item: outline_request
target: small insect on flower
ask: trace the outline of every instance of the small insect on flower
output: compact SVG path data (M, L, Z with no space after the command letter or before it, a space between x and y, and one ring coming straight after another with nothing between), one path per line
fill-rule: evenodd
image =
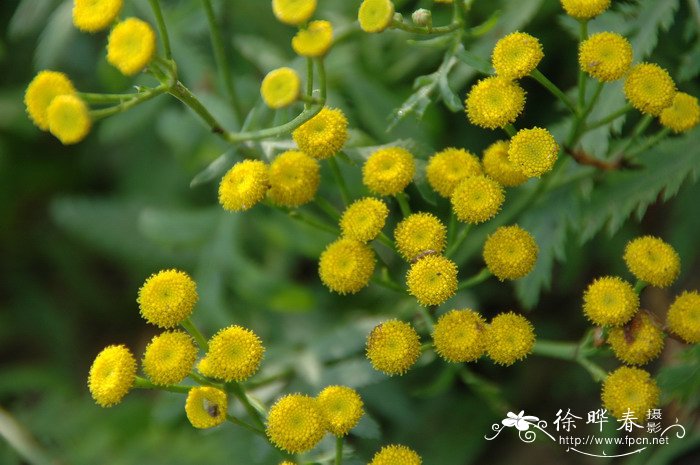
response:
M692 344L700 343L700 294L696 291L685 291L676 298L669 308L666 321L668 329L685 341Z
M301 87L301 81L296 71L288 67L282 67L269 72L262 81L261 88L261 95L266 105L271 108L276 109L285 107L295 102L299 95Z
M208 343L208 351L198 366L199 371L206 376L228 382L242 382L257 372L264 355L265 349L261 341L255 333L248 329L237 325L233 325L222 329L215 334Z
M266 433L271 442L278 448L294 454L306 452L314 448L324 436L325 430L325 422L317 400L306 395L300 394L289 394L279 399L270 409L267 421Z
M406 280L409 293L415 297L420 305L427 306L440 305L450 298L456 293L458 284L457 275L458 270L456 264L445 257L438 255L430 254L420 258L412 264L407 273Z
M123 6L123 0L74 0L74 4L72 12L73 24L82 31L94 33L105 29L113 23L119 14Z
M137 299L142 317L148 322L162 328L171 328L179 324L190 316L198 299L196 284L188 274L178 270L172 269L160 271L150 276L139 290Z
M682 92L677 92L674 97L672 104L661 112L660 119L660 123L665 127L669 128L676 133L680 133L688 131L696 126L700 121L700 106L697 98Z
M111 345L102 350L96 357L91 366L88 378L88 386L91 394L96 403L102 407L110 407L119 403L132 388L136 378L136 361L130 350L125 345Z
M663 110L672 104L676 91L675 84L666 70L655 64L651 63L641 63L632 67L626 78L624 85L624 92L627 99L631 105L642 113L654 116L660 115Z
M435 325L432 336L436 351L445 361L457 363L476 361L486 350L485 338L486 322L480 314L470 309L462 310L452 310L441 316Z
M587 287L583 297L584 302L583 309L587 318L595 324L602 326L608 325L617 326L625 324L635 315L639 308L639 298L632 285L618 277L608 276L597 279Z
M88 108L84 101L74 94L64 94L56 97L52 100L47 110L47 117L50 132L65 145L69 145L77 143L83 140L90 131L92 124Z
M390 147L377 150L369 157L363 166L363 182L371 192L381 195L394 195L402 192L413 179L415 172L415 165L412 154L406 150L400 147Z
M402 256L408 261L413 261L420 255L428 251L438 254L442 253L445 247L447 230L443 223L433 214L421 212L409 215L397 225L394 234L397 249Z
M553 168L558 158L559 146L554 138L548 130L543 128L535 127L530 129L523 129L519 131L511 139L508 151L509 160L515 165L528 177L539 177Z
M535 341L535 334L532 324L524 317L513 312L509 312L496 315L487 327L485 332L486 348L486 353L495 363L506 366L511 365L517 361L523 359L532 352Z
M168 331L155 336L147 346L144 355L142 364L144 372L155 385L164 385L177 384L187 377L194 365L197 355L197 349L192 338L187 333L180 331Z
M619 34L610 32L603 32L594 34L580 44L579 49L579 64L582 70L594 78L602 82L609 82L622 78L628 71L632 62L633 56L633 52L632 47L628 40Z
M293 139L301 151L317 159L326 159L335 155L341 150L348 138L348 131L347 133L348 122L343 112L339 109L325 107L321 111L308 121L297 128L292 134Z
M641 415L658 404L660 391L656 383L647 371L638 368L626 367L621 367L608 375L603 383L601 397L604 407L610 411L612 415L619 419L629 410Z
M390 376L404 374L415 364L420 355L420 339L414 328L408 323L393 319L377 325L369 334L366 343L366 355L374 368Z
M31 81L26 90L24 97L24 101L28 115L36 126L45 131L49 130L48 108L55 98L62 95L73 95L76 91L71 81L64 73L54 71L44 70L38 73Z
M374 455L369 465L421 465L422 461L421 457L416 452L405 446L401 445L389 445L384 447Z
M340 226L343 237L354 239L361 242L368 242L376 238L384 227L389 210L385 203L381 200L375 198L367 197L353 202L344 212L340 220Z
M509 124L513 123L522 112L525 104L525 92L516 82L501 76L492 76L479 81L472 87L467 96L465 103L467 116L470 122L477 126L489 129L502 128Z
M270 166L269 175L270 188L268 192L269 197L275 204L293 208L298 207L312 201L316 194L320 181L320 167L317 161L303 152L297 151L286 151L277 156Z
M185 406L186 415L191 424L196 428L205 429L217 426L225 422L228 403L226 393L219 389L212 387L204 386L191 388L188 393Z
M535 70L544 56L541 44L538 39L526 33L518 32L513 32L500 39L495 46L492 55L492 63L497 75L510 79L519 79L528 75Z
M538 254L538 246L531 234L517 225L499 228L486 239L483 250L483 256L489 271L502 281L506 279L513 280L526 276L534 268Z
M450 199L453 211L459 221L474 224L478 224L487 221L496 216L505 200L505 194L502 186L492 179L486 176L480 175L466 178L455 188Z
M132 76L138 73L150 62L154 55L156 46L156 38L155 33L149 24L137 18L129 18L117 24L111 31L108 39L107 52L107 61L118 69L123 74L127 76Z
M485 174L487 175L505 187L514 187L522 184L528 180L528 177L522 172L518 166L511 162L508 156L509 141L497 141L484 150L482 161Z
M280 22L294 26L300 25L309 20L316 10L317 4L317 0L272 0L272 9L275 16Z
M333 42L333 30L332 25L329 21L323 20L311 21L305 29L300 29L292 39L292 49L299 55L305 57L322 57L328 52Z
M572 17L581 20L587 20L599 15L605 11L610 7L611 0L560 0L563 7L567 14Z
M608 341L616 357L624 363L630 365L644 365L658 356L663 348L664 342L664 336L662 331L655 323L652 317L646 311L640 311L633 319L624 326L611 329L608 337Z
M482 174L481 164L476 156L464 149L452 148L447 148L431 156L426 167L426 176L431 187L442 197L449 198L456 187L460 182L468 177Z
M358 20L362 30L369 33L378 33L383 31L391 25L395 10L393 2L389 0L364 0L360 6L358 13Z
M638 279L647 282L656 287L668 287L675 281L680 272L680 258L678 254L671 245L658 238L651 236L643 236L630 241L626 246L624 254L624 260L631 273Z
M356 390L346 386L328 386L321 391L317 397L319 408L326 422L326 429L334 435L340 437L347 435L351 429L357 425L364 413L362 400Z
M375 268L375 258L374 251L364 243L348 238L341 238L327 246L319 260L319 275L323 283L331 290L340 294L355 294L368 285Z
M268 165L261 161L257 160L246 160L237 163L225 174L220 183L218 193L219 202L225 210L234 212L248 210L264 199L269 189L269 170Z

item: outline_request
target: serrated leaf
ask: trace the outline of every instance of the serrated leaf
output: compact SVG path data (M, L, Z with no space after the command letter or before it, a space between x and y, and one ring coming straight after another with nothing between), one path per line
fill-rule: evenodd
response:
M658 30L667 31L673 23L674 19L674 15L679 6L679 0L640 0L637 12L637 17L633 27L636 32L632 37L630 41L634 50L635 60L640 61L647 57L657 45L659 35Z
M693 47L686 53L682 56L680 65L678 70L677 77L678 81L689 81L697 77L700 73L700 40L696 40Z

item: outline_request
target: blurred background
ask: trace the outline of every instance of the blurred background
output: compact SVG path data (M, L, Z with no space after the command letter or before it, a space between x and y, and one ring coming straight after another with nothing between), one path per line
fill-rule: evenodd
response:
M510 408L552 421L558 409L570 408L580 416L599 406L599 387L578 364L535 357L505 369L485 360L471 366L474 373L494 382L496 403L486 402L445 363L426 354L406 376L391 379L373 370L362 354L367 333L376 323L390 317L413 318L416 301L373 285L352 297L337 297L322 286L316 272L318 255L334 236L301 225L284 213L260 206L245 214L227 214L218 207L215 194L222 168L205 170L215 160L227 168L238 158L175 99L164 96L97 124L85 142L69 148L34 127L26 116L22 100L25 87L39 69L65 71L82 92L127 92L134 83L110 67L105 60L106 33L86 35L71 26L71 1L43 0L0 1L0 433L15 445L0 439L0 464L276 464L281 457L262 440L233 425L202 432L191 427L184 414L184 397L174 393L133 392L118 406L101 410L90 398L85 379L92 359L106 344L126 343L139 355L157 330L140 319L135 294L147 275L174 266L194 275L201 298L193 318L207 334L232 323L246 325L259 334L268 348L261 372L252 379L253 394L268 403L283 393L299 391L314 395L328 383L356 386L365 401L368 414L348 441L356 453L348 465L366 463L383 444L402 442L422 454L425 465L605 463L646 464L700 464L699 426L700 352L670 339L661 358L648 367L662 385L667 421L676 416L689 432L685 438L625 459L589 458L543 440L527 445L508 432L490 443L483 438ZM621 257L626 241L639 234L656 234L674 245L683 259L680 279L669 290L648 289L642 305L662 318L669 304L682 289L700 289L700 184L695 182L700 164L698 128L639 161L648 169L633 173L615 173L558 188L519 220L536 235L542 253L534 274L515 286L491 280L450 300L442 309L475 307L489 317L506 310L524 311L533 322L539 338L577 341L588 327L580 311L582 291L593 277L605 274L628 276ZM407 44L408 34L392 31L377 36L360 33L355 20L359 0L322 0L316 17L331 20L340 39L328 57L330 105L344 109L353 129L344 171L355 197L364 194L354 157L363 154L360 148L400 140L412 145L419 158L451 145L478 153L502 135L471 127L462 113L448 111L436 89L424 100L414 96L413 79L436 72L443 51ZM592 30L611 29L632 37L638 60L646 58L668 68L682 91L700 96L700 36L692 0L613 1L614 10L592 23ZM259 83L267 71L280 66L304 67L288 45L294 31L273 19L269 1L215 0L243 108L260 107ZM498 38L518 28L539 37L546 52L540 69L564 90L576 86L576 24L564 17L556 0L475 1L470 22L478 24L500 11L496 26L466 48L485 59ZM201 1L163 0L163 5L181 78L230 129L237 124L220 92ZM529 103L517 126L541 125L563 133L565 112L534 82L524 81ZM489 227L478 228L458 256L461 270L467 277L482 267L479 251ZM461 100L477 73L460 62L449 74L449 86ZM413 209L430 210L447 219L448 205L411 186ZM598 157L607 153L608 129L583 142ZM123 16L135 15L153 21L147 2L127 0ZM397 8L407 19L417 7L431 7L431 1L397 1ZM321 194L340 207L338 193L325 170ZM285 139L254 146L264 157L289 144ZM257 125L286 121L292 113L262 113ZM622 102L618 86L601 104L608 113ZM451 8L434 6L434 24L448 23ZM328 438L309 458L320 461L333 445ZM392 125L392 113L406 102L407 117ZM527 193L532 184L508 192L511 200ZM400 260L385 256L403 282ZM610 356L600 360L610 370L618 365ZM151 78L141 75L135 82L153 86ZM638 116L631 116L622 129L629 130Z

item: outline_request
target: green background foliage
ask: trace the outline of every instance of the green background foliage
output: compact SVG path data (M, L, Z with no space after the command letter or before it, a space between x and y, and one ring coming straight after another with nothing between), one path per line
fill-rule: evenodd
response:
M283 213L260 207L244 214L226 214L216 203L217 180L238 158L234 150L213 136L188 109L166 95L97 124L85 142L69 148L33 127L24 112L23 89L38 69L52 68L67 72L81 91L125 92L134 84L105 63L105 33L90 36L76 31L70 21L71 1L11 0L0 3L0 287L0 424L4 430L33 436L28 452L65 464L274 464L280 457L262 440L232 425L205 432L192 429L183 413L184 398L172 393L134 392L119 406L103 411L91 401L84 379L94 355L107 343L126 343L139 354L156 331L140 320L135 300L137 288L150 273L165 267L179 267L193 274L201 296L194 319L208 334L232 322L253 328L269 348L258 379L279 378L254 393L268 403L284 392L316 393L327 384L338 383L358 388L369 412L348 442L357 453L347 464L363 464L383 443L402 442L420 452L426 464L459 465L474 463L607 463L605 459L585 459L543 441L527 446L511 435L490 443L483 438L507 411L491 408L451 367L427 354L407 376L391 379L371 369L363 354L365 336L376 323L391 316L413 318L416 301L375 286L349 297L334 296L322 286L316 274L317 257L333 236L297 223ZM517 221L536 236L541 254L534 272L514 285L491 280L452 299L447 306L479 308L487 317L509 309L526 311L541 338L577 340L588 327L580 310L582 290L594 276L616 273L629 278L621 258L626 241L639 234L656 234L674 245L682 257L682 276L672 288L645 291L642 306L661 316L678 291L700 288L700 184L695 182L700 168L700 129L663 142L639 156L640 170L589 175L589 169L569 163L560 183L530 206ZM540 69L566 92L576 87L576 25L554 0L475 1L471 20L477 25L499 11L495 25L447 64L440 42L406 43L411 36L394 30L377 36L359 33L355 19L359 1L321 0L317 17L332 20L339 41L327 59L329 102L347 113L353 131L343 166L353 196L363 195L358 166L370 147L397 141L410 146L421 159L446 146L464 147L478 153L502 135L470 126L460 108L465 92L487 60L495 40L518 28L540 38L546 54ZM700 96L700 32L688 2L679 0L614 1L614 11L591 23L591 31L613 30L629 36L638 61L648 59L668 68L682 91ZM290 112L261 110L258 86L265 73L279 66L305 67L288 46L294 30L275 21L268 1L215 1L243 108L259 108L253 127L288 120ZM506 369L481 360L472 371L490 380L507 406L551 421L559 408L585 411L599 407L599 387L579 365L531 356L527 361ZM619 462L629 464L691 464L700 461L700 432L697 425L700 352L670 340L666 352L650 369L659 375L667 407L690 430L686 438ZM162 1L181 78L230 129L237 124L219 89L205 18L199 0ZM559 138L569 129L565 109L532 80L525 80L528 104L518 126L546 126ZM509 192L505 209L492 223L475 229L456 258L466 276L483 266L479 254L485 236L508 217L536 186L531 182ZM632 111L626 119L585 136L585 150L600 157L639 119ZM415 206L447 215L448 205L432 196L421 180L408 191ZM624 103L619 84L606 88L592 119L602 118ZM288 136L255 144L254 149L268 155L290 145ZM153 21L147 2L127 0L125 13ZM0 442L0 464L24 463L14 449ZM397 9L407 14L430 1L396 1ZM340 206L337 190L327 182L319 194ZM435 7L434 23L449 21L449 8ZM332 450L329 438L316 451ZM610 358L604 368L617 366Z

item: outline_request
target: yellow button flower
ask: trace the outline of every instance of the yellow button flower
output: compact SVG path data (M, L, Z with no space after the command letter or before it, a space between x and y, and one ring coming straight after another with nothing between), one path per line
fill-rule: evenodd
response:
M134 385L136 373L136 361L129 349L123 345L111 345L102 350L94 360L89 372L88 385L91 394L96 403L102 407L109 407L119 403Z
M627 99L631 105L642 113L657 116L666 108L672 104L676 91L675 84L666 70L655 64L649 63L641 63L632 67L626 78L624 85L624 92Z
M354 389L344 386L328 386L319 393L317 400L320 411L325 420L327 430L337 437L341 437L347 435L351 429L357 425L364 413L362 400L358 393Z
M407 273L406 279L408 288L411 295L415 296L421 306L429 306L440 305L456 293L458 284L457 277L457 267L454 262L442 256L432 254L421 258L411 265Z
M115 26L109 35L107 49L107 61L118 69L123 75L131 76L140 72L151 60L155 52L156 44L156 38L155 33L149 24L137 18L128 18Z
M624 259L630 272L638 279L649 283L654 286L661 287L668 287L675 281L680 272L680 258L678 254L671 245L658 238L651 236L643 236L630 241L626 246L624 254Z
M363 182L371 192L381 195L394 195L402 192L413 179L415 172L415 165L412 154L406 150L400 147L389 147L380 149L374 152L367 160L363 166Z
M534 267L538 256L538 247L531 234L517 225L500 227L488 237L484 244L483 253L484 260L490 272L502 281L507 279L512 280L521 278L530 273Z
M472 224L477 224L482 223L494 217L499 211L505 199L505 195L502 186L492 179L486 176L479 175L467 178L460 183L454 191L451 197L452 208L458 220Z
M402 256L408 261L412 261L424 253L441 253L445 247L447 229L437 217L430 213L415 213L407 217L397 225L394 234L397 249Z
M580 44L578 58L581 69L592 77L602 82L607 82L616 80L622 78L630 68L633 57L633 52L632 47L628 40L619 34L610 32L603 32L594 34Z
M544 56L541 44L538 39L526 33L518 32L513 32L500 39L496 44L492 54L492 63L497 75L510 79L519 79L530 74L538 65Z
M74 0L74 4L72 13L73 23L77 28L85 32L89 32L94 33L105 29L113 23L121 11L123 4L123 0Z
M320 57L325 55L330 48L333 42L333 30L332 25L329 21L323 20L317 20L309 23L307 27L298 31L296 35L292 38L292 49L299 55L305 57Z
M375 256L373 250L365 244L356 240L348 238L341 238L328 246L321 255L319 261L319 275L323 283L331 290L340 294L354 294L367 286L374 271L375 265Z
M293 131L292 136L300 150L313 157L319 159L326 159L332 157L340 151L347 140L348 136L347 128L348 122L343 112L339 109L326 108L322 109L319 113Z
M272 9L275 16L280 22L293 26L300 25L308 21L315 12L317 5L317 0L272 0Z
M647 312L641 311L628 323L623 327L617 327L612 329L608 335L608 341L616 357L627 365L643 365L651 361L659 355L664 345L664 335L662 331L656 324Z
M270 409L267 422L266 433L272 443L279 448L293 454L302 453L313 449L323 437L325 432L325 422L316 399L300 394L290 394L279 399Z
M69 145L77 143L83 140L87 135L91 129L92 123L87 105L80 98L73 94L64 94L56 97L52 100L47 110L47 116L50 132L65 145Z
M164 385L177 384L187 377L194 365L197 354L197 348L192 339L187 333L180 331L171 331L155 336L147 346L143 358L143 371L155 385Z
M285 107L295 102L299 96L301 85L301 81L296 71L288 67L283 67L274 70L268 73L263 80L261 86L261 95L266 105L271 108L276 109Z
M405 446L401 445L390 445L384 447L374 455L369 465L421 465L422 461L421 457L416 452Z
M672 104L661 112L660 117L660 123L664 126L671 129L674 133L680 133L688 131L696 126L700 121L700 107L698 103L698 99L688 94L681 92L677 92L674 97Z
M303 152L297 151L286 151L275 158L269 169L269 176L270 188L267 195L275 204L288 207L297 207L312 201L316 194L320 181L320 167L318 162Z
M605 408L614 416L619 419L628 411L633 412L635 417L639 419L643 418L647 411L658 404L660 391L656 383L647 371L638 368L626 367L621 367L609 374L602 385L601 399Z
M31 81L26 90L24 98L24 102L29 116L36 126L45 131L49 130L48 109L55 97L62 95L74 95L76 91L70 79L63 73L45 70L39 72Z
M161 271L150 276L139 290L137 299L142 317L150 323L163 328L171 328L179 324L190 316L198 299L196 284L188 274L178 270L171 269Z
M537 127L529 129L522 129L511 139L508 151L509 160L515 165L528 177L539 177L552 169L558 158L559 146L554 138L548 130Z
M206 387L195 387L190 389L186 400L185 409L187 417L190 422L194 427L202 429L211 428L219 425L225 422L228 406L226 393L219 389L212 387L204 386Z
M502 185L508 187L514 187L522 184L528 180L528 177L520 170L518 166L511 162L508 156L509 141L497 141L491 145L484 151L482 161L485 173L490 177Z
M198 365L199 370L206 376L230 382L240 382L247 379L257 372L265 352L262 342L254 332L238 325L234 325L222 329L215 334L208 343L208 352Z
M511 312L496 315L487 327L485 334L487 355L496 363L502 365L511 365L517 361L523 359L532 352L535 341L535 334L531 323L524 316Z
M420 339L414 328L408 323L393 319L377 325L368 336L366 346L366 355L375 369L391 376L405 374L416 362L420 355Z
M700 343L700 294L696 291L685 291L676 298L669 308L667 316L667 326L670 331L677 335L685 341L692 344Z
M427 179L432 188L442 197L449 198L456 187L462 180L470 176L478 175L482 174L481 165L477 157L466 150L454 148L447 148L431 156L426 167L426 173Z
M366 32L371 33L375 33L382 32L390 26L393 18L395 9L392 1L388 0L364 0L359 8L358 19L361 29Z
M452 310L441 316L435 325L432 336L436 352L444 359L449 362L469 362L477 360L484 352L486 348L485 339L486 322L481 315L470 309Z
M385 203L381 200L367 197L353 202L344 212L340 220L340 226L343 236L352 239L362 242L368 242L376 238L380 233L385 224L389 211Z
M219 202L226 211L244 211L250 209L258 203L263 200L269 189L269 168L264 162L257 160L246 160L237 163L225 174L220 183L218 193Z
M472 124L489 129L502 128L509 124L513 123L522 112L525 104L525 92L515 81L499 76L493 76L481 80L473 86L467 96L465 103L467 117Z
M628 322L635 314L639 308L639 298L631 285L627 282L618 277L607 276L597 279L589 285L584 294L583 310L588 319L597 325L603 326L608 325L619 326Z
M560 0L563 7L567 14L577 19L581 19L585 20L590 19L606 11L610 6L611 0Z

